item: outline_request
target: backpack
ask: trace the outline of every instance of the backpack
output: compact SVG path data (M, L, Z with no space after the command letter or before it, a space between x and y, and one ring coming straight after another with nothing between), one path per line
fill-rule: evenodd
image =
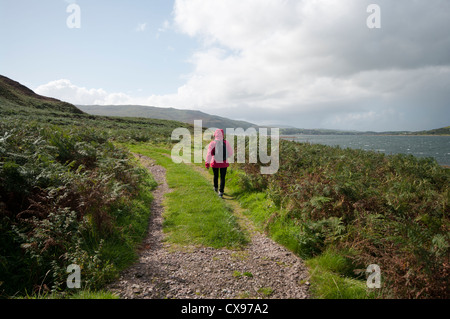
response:
M226 144L226 140L221 140L223 141L216 141L216 146L219 146L219 148L221 143L222 145L222 152L218 151L218 156L222 155L222 158L217 157L215 153L216 153L215 151L216 147L213 148L211 152L212 155L215 156L216 162L225 163L228 157Z

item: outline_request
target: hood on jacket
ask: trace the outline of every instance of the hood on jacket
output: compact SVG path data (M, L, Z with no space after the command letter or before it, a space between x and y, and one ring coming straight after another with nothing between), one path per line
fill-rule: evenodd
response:
M223 129L217 129L214 134L215 139L218 140L223 140L224 138L224 133Z

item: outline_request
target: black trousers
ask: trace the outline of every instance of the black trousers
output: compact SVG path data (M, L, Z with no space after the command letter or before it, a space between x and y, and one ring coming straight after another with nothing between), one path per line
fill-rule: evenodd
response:
M217 189L221 192L223 193L224 191L225 185L225 181L227 170L227 168L213 168L214 178L214 187L217 191ZM219 173L220 175L220 189L219 186Z

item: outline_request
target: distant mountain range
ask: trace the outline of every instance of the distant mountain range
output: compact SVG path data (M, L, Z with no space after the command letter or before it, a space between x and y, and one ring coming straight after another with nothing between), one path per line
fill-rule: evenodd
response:
M240 128L247 129L251 127L259 128L259 126L249 122L230 119L194 110L184 110L172 108L167 108L133 105L110 105L106 106L90 105L75 105L52 98L39 95L34 92L25 86L15 81L4 76L0 75L0 115L6 115L19 112L23 113L30 109L38 109L42 111L77 114L84 114L120 117L125 117L148 118L162 120L171 120L190 124L194 124L194 120L203 120L203 127L228 128ZM282 135L295 135L299 134L310 135L423 135L450 135L450 126L426 131L418 131L414 132L404 131L378 132L363 132L320 129L303 129L282 125L272 125L264 127L279 127Z
M281 134L286 135L402 135L406 136L411 135L450 135L450 126L442 128L425 131L388 131L382 132L364 131L366 132L358 131L330 130L328 129L306 129L290 128L286 128L280 129Z
M151 106L133 105L108 105L104 106L96 105L77 105L77 107L88 114L108 116L127 117L139 117L159 119L172 120L190 124L194 124L194 120L202 120L204 127L213 127L225 129L228 128L240 128L247 129L251 127L257 128L261 126L249 122L234 120L194 110L184 110L172 108L164 108ZM355 131L336 130L324 129L301 129L290 126L289 125L268 125L263 127L276 127L280 128L280 133L284 135L295 135L299 134L308 135L398 135L450 135L450 127L443 128L427 131L414 132L404 131L375 132L369 131L365 132Z
M247 129L251 127L259 127L255 124L243 121L229 119L195 110L184 110L172 108L166 108L150 106L134 105L107 105L103 106L97 105L77 105L78 108L87 113L93 115L97 115L123 117L137 117L158 119L171 120L177 121L194 125L194 120L202 120L203 127L210 128L219 128L223 129L230 128L240 128Z
M446 127L432 130L415 132L415 134L420 135L450 135L450 126L448 126Z

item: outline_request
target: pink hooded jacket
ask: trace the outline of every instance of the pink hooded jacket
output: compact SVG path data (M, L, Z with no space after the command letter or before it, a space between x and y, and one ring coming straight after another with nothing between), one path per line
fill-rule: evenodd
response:
M215 161L215 152L216 142L219 141L223 141L224 137L224 131L221 129L217 129L214 134L215 138L215 140L210 143L208 149L208 151L206 159L206 165L205 163L206 168L212 167L213 168L222 168L229 167L228 159L227 161L219 163ZM227 154L227 159L233 156L233 150L228 141L224 140L225 146L226 144Z

